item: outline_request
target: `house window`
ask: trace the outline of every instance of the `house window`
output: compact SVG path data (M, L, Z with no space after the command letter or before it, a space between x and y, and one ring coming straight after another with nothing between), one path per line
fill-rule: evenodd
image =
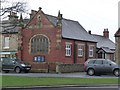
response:
M41 54L45 53L43 54L48 53L49 41L47 37L46 39L46 37L42 35L38 35L34 37L31 39L31 53L43 53Z
M93 57L94 47L93 46L89 46L89 57Z
M81 57L83 56L83 52L84 46L82 45L78 45L78 56Z
M6 49L9 49L9 37L4 37L4 47L2 48Z
M71 56L71 43L66 43L66 49L65 47L66 51L66 56Z

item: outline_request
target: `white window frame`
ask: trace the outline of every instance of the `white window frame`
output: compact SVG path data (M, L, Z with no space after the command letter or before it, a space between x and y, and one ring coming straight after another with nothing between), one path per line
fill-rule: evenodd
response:
M7 49L9 49L9 46L10 42L9 44L10 40L9 42L10 37L4 37L4 47L2 48Z
M95 46L91 45L89 47L89 57L93 57L94 55L94 47Z
M66 43L65 52L66 57L67 56L71 56L71 43Z
M84 45L78 44L78 57L83 57L83 51L84 53L83 49L84 51Z

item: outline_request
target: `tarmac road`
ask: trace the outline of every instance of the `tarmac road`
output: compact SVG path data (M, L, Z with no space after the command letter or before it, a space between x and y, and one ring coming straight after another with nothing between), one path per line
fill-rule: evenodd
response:
M22 76L35 77L71 77L72 79L72 77L76 78L74 77L79 78L119 78L114 76L115 75L106 75L94 76L85 75L87 74L84 72L79 72L77 73L63 73L59 74L53 73L18 73L20 74L14 73L0 73L0 75L4 75L17 76Z
M90 87L78 87L69 86L65 87L40 87L26 88L5 88L1 90L120 90L120 88L117 87L119 86L105 86L101 87L103 86L98 87L100 86Z
M77 73L63 73L59 74L53 73L18 73L20 74L12 73L0 73L0 75L4 75L17 76L22 76L35 77L73 77L76 78L74 77L79 78L119 78L113 75L106 75L94 76L85 75L87 74L84 72L79 72Z

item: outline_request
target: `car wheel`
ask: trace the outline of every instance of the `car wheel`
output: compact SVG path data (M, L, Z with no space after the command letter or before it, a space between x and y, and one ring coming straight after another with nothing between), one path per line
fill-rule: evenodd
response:
M88 69L87 74L91 76L95 74L95 73L94 69Z
M16 67L15 70L16 73L20 73L21 72L21 68L20 67Z
M118 77L120 74L118 69L115 69L113 73L114 75Z

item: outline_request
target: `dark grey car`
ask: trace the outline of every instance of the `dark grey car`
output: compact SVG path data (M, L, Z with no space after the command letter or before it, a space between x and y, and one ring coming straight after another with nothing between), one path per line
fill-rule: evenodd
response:
M106 59L89 59L84 63L84 67L85 73L86 71L88 75L91 75L89 76L100 74L98 75L103 74L110 74L111 73L115 75L115 76L119 76L120 75L119 71L120 69L118 65L114 62L110 60Z
M30 71L31 67L31 65L27 63L25 63L22 61L18 59L2 58L0 58L0 61L2 65L2 71L6 72L7 73L10 71L15 71L16 73L20 73L21 71L28 72Z

